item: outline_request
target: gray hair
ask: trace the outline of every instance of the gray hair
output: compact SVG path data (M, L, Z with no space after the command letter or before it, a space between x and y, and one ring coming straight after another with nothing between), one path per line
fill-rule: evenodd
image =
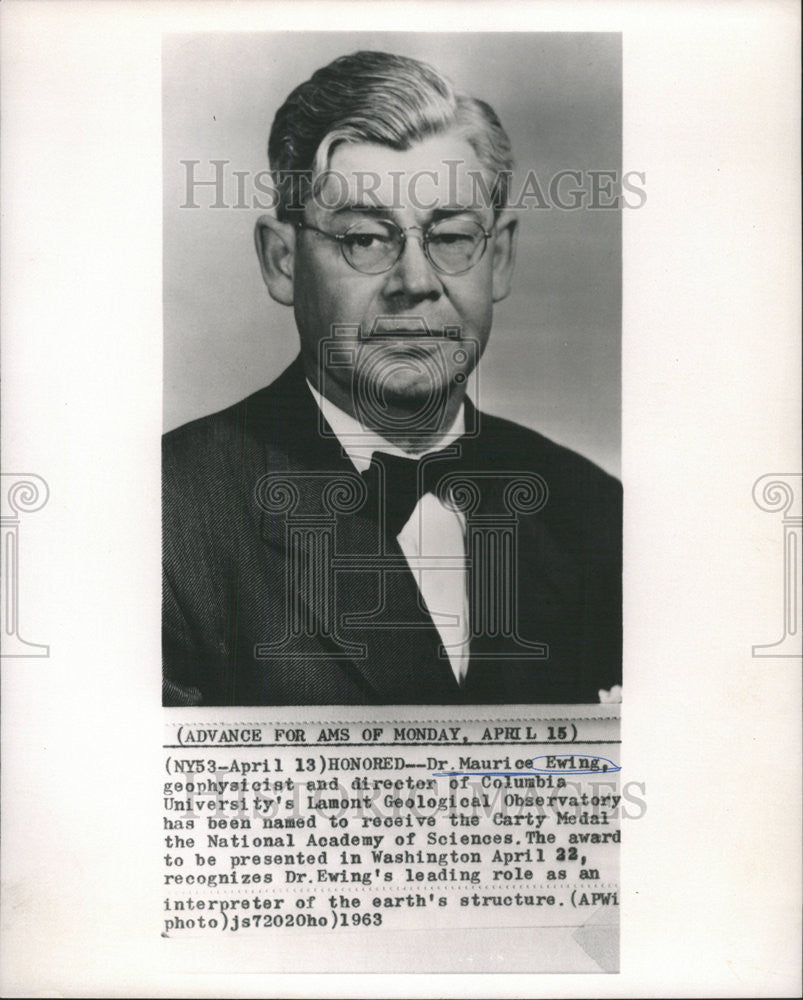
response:
M487 103L456 91L449 81L427 64L411 58L381 52L363 51L337 58L293 90L275 116L268 144L268 155L278 193L277 216L285 221L299 215L311 191L312 179L326 171L335 146L342 142L373 142L402 151L427 138L457 127L493 180L490 202L498 213L507 201L513 162L510 141L495 112Z

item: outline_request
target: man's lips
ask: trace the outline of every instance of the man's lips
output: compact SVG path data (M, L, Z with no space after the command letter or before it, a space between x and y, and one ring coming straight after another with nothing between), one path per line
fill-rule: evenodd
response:
M368 336L372 338L379 337L391 337L414 338L451 336L455 338L459 337L459 327L455 325L449 327L438 324L433 324L422 317L402 317L379 317L375 320Z

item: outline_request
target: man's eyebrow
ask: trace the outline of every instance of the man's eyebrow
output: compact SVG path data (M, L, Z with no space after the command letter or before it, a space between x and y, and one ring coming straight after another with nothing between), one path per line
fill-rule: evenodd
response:
M481 209L475 206L457 205L439 207L433 210L432 215L433 222L445 218L449 218L461 215L470 215L482 220L482 214Z
M332 214L336 216L349 213L373 217L390 218L393 214L394 208L373 203L348 203L333 209ZM482 212L477 206L451 205L437 207L431 210L430 221L438 221L442 219L462 215L470 215L482 220Z
M334 209L332 215L339 215L347 213L366 215L387 217L392 214L392 208L374 203L348 203Z

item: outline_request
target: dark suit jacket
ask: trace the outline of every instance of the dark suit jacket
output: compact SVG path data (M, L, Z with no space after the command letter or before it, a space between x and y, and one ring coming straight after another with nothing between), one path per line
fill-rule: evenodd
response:
M163 464L164 628L164 704L173 705L597 703L599 690L621 682L621 492L619 482L582 457L519 425L477 412L467 400L467 424L480 430L464 443L460 469L475 489L466 513L473 631L469 671L462 687L457 685L431 619L421 606L415 582L395 541L383 540L378 518L356 472L334 436L319 433L321 418L297 360L273 384L224 411L187 424L165 435Z

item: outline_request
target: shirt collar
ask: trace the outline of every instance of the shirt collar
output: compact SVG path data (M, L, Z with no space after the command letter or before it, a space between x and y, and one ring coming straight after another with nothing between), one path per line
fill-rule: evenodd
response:
M372 455L376 451L407 458L416 458L437 451L454 442L463 435L465 422L464 404L461 405L453 423L447 432L425 449L413 453L407 452L387 440L376 432L366 428L355 418L338 407L320 393L307 378L306 383L321 412L357 471L361 473L370 467Z

